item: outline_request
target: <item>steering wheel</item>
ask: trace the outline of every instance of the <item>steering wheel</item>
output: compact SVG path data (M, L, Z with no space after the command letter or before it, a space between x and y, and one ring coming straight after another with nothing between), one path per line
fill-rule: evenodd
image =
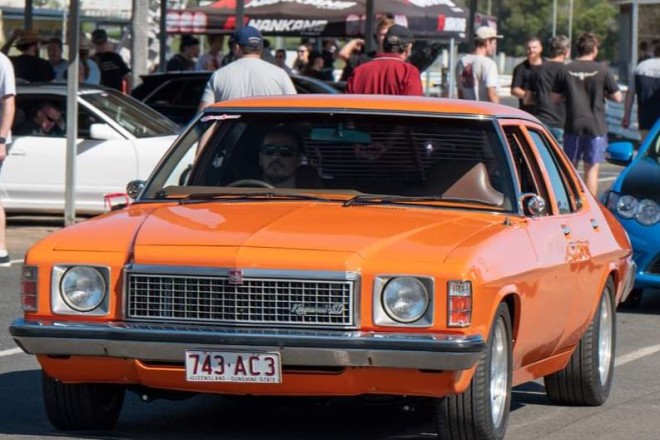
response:
M274 186L264 181L255 179L243 179L232 182L226 186L230 187L247 187L254 186L268 188L274 188Z

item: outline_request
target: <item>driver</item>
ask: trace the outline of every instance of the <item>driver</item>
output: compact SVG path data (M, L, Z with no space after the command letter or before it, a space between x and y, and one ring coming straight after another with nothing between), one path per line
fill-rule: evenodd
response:
M300 164L301 155L303 144L302 138L294 131L285 127L276 127L267 133L264 137L260 147L259 160L259 164L262 170L262 180L276 187L285 188L292 188L296 187L295 180L296 176L296 172Z

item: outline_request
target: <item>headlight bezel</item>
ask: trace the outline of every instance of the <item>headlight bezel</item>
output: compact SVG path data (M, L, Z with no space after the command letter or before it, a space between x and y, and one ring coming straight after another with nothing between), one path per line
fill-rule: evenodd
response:
M609 191L606 200L606 206L620 218L628 220L634 220L641 225L646 226L653 226L660 223L660 216L657 216L657 219L653 220L647 220L642 213L647 210L645 208L649 206L657 212L660 212L660 205L653 200L646 198L641 199L628 194L621 194L614 191ZM627 206L632 205L631 209L625 210L623 208L622 203Z
M110 268L105 266L80 264L62 264L53 266L51 280L51 309L54 314L71 315L98 316L104 316L108 314L109 292ZM93 307L83 307L77 306L71 298L65 294L63 284L67 276L72 276L75 270L83 267L86 270L92 270L100 277L102 287L100 298Z
M431 327L433 323L433 319L435 283L432 277L412 275L393 274L391 275L379 275L375 277L374 284L373 299L374 321L375 325L423 328ZM413 319L397 319L391 310L388 310L385 299L386 290L388 285L393 286L392 281L404 279L410 279L421 288L425 291L426 305L422 313Z

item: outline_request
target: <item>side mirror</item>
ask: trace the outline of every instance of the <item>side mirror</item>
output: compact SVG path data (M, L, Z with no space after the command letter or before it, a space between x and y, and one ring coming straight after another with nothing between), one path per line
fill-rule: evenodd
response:
M610 143L607 147L605 157L608 162L617 165L624 166L628 164L632 161L634 150L633 144L630 142L623 141L619 142Z
M144 188L145 186L145 181L141 180L135 180L128 183L126 188L126 192L131 199L136 199L140 194Z
M545 200L540 196L536 194L532 193L525 193L520 196L519 202L519 206L521 211L527 216L536 217L545 216L547 213L547 205Z
M91 139L98 140L118 140L123 139L123 136L115 130L109 125L105 123L93 123L90 127L90 135Z

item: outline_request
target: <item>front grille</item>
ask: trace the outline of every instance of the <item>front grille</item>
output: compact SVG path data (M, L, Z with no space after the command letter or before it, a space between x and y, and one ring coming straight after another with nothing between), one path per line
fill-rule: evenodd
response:
M127 277L127 317L131 319L243 325L313 327L327 327L346 328L354 325L354 280L318 280L267 278L244 278L239 285L229 283L228 277L211 276L130 273Z

